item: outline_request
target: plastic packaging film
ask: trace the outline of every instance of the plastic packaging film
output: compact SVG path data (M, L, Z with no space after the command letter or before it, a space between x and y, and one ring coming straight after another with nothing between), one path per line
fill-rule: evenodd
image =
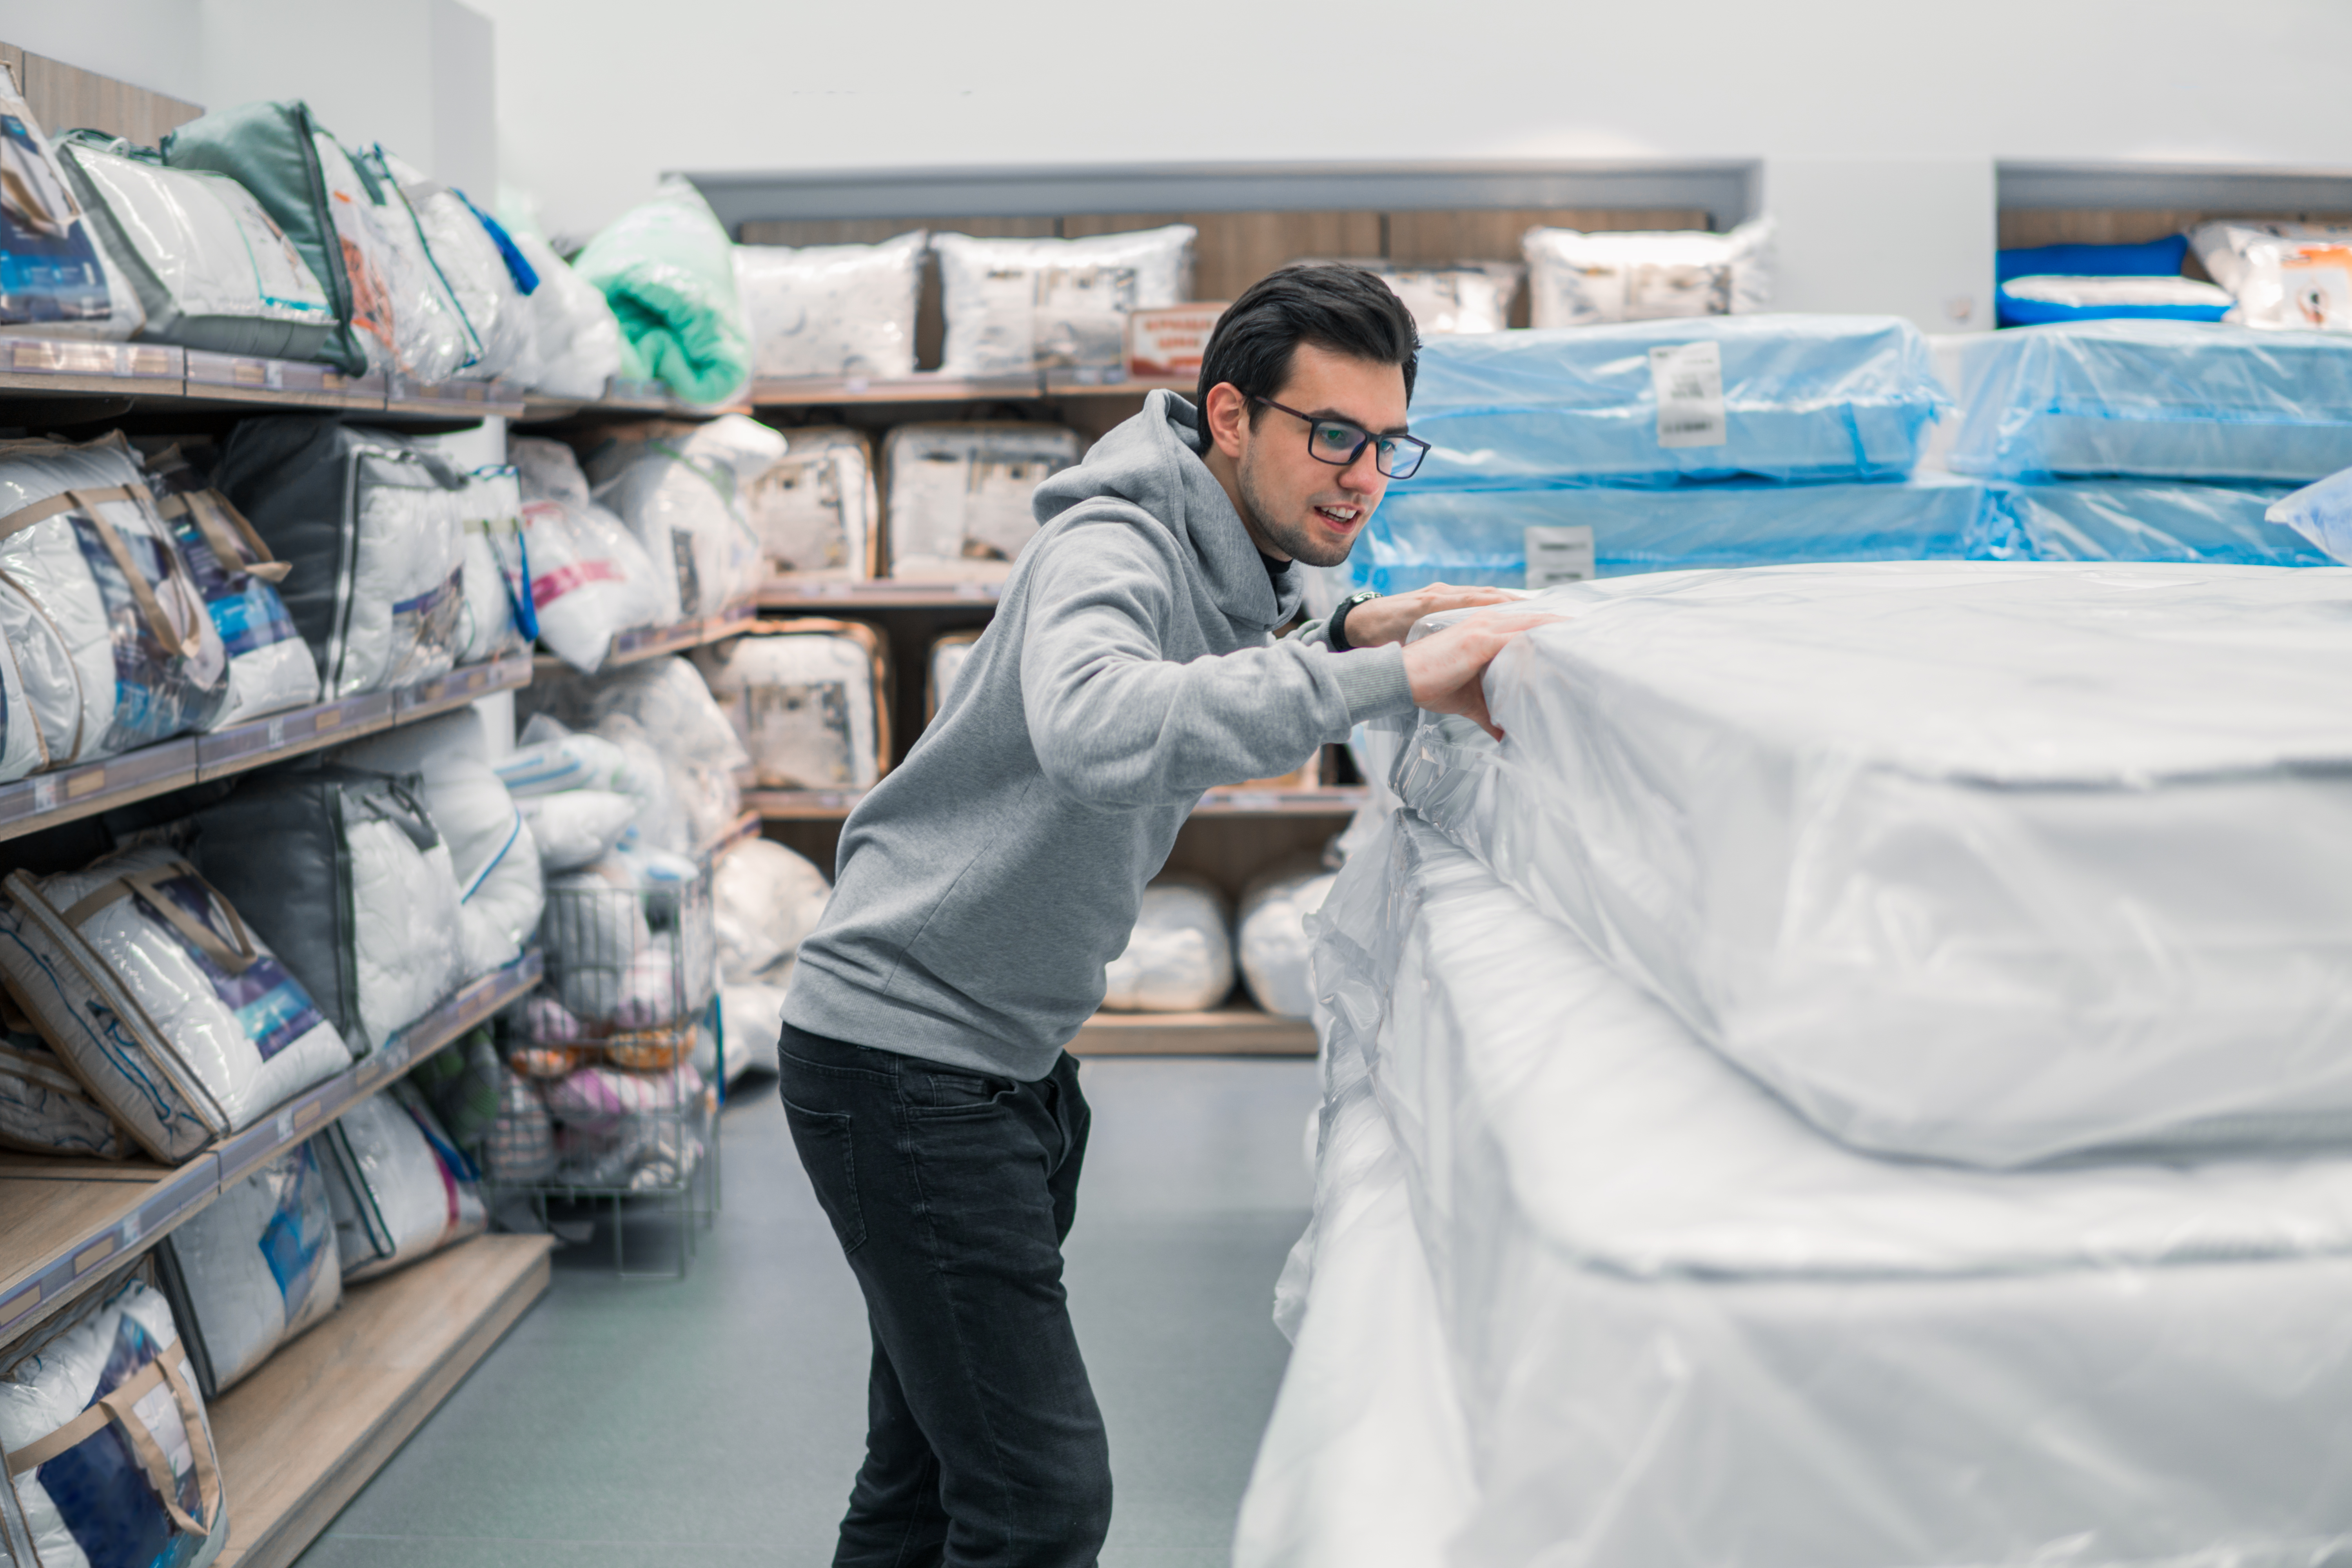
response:
M690 427L656 425L636 427L601 445L585 468L595 499L626 523L653 565L661 624L714 613L749 595L759 581L761 545L745 510L751 485L787 452L785 437L738 414Z
M782 985L788 981L800 941L814 931L830 898L830 888L821 868L782 845L763 838L740 845L719 860L713 874L714 922L722 977L730 986Z
M761 542L763 575L788 574L859 579L872 575L880 520L872 446L864 432L839 426L808 426L789 430L787 453L751 483L746 507L751 527Z
M1395 768L1398 794L1824 1128L1859 1146L2005 1167L2083 1150L2338 1138L2352 1121L2352 1069L2340 1036L2352 1002L2352 863L2341 863L2352 810L2340 773L2352 733L2329 674L2347 653L2339 570L2116 564L1917 563L1664 574L1559 589L1532 602L1572 617L1515 642L1486 677L1490 710L1511 741L1498 747L1461 721L1424 721Z
M604 296L556 255L542 238L520 227L510 231L511 240L540 279L540 286L529 297L532 346L530 356L516 367L516 374L528 385L550 396L596 399L605 395L610 379L624 374L624 345L618 321Z
M544 438L515 437L509 449L521 480L523 536L531 573L530 594L543 647L577 669L594 674L620 633L656 624L664 605L653 563L625 523L590 498L587 483L570 447Z
M0 1146L42 1153L81 1155L111 1160L126 1158L131 1147L113 1120L30 1026L10 1025L0 1035Z
M474 469L464 476L458 497L459 523L462 532L461 591L463 606L455 657L459 665L483 663L524 647L528 641L518 617L529 592L523 579L528 563L519 479L511 465Z
M1316 862L1278 868L1255 878L1243 892L1234 941L1239 964L1251 996L1264 1011L1281 1016L1306 1018L1313 1014L1313 990L1308 972L1307 921L1327 897L1336 874Z
M693 658L751 758L753 784L761 789L869 789L880 777L887 728L881 703L883 668L879 639L870 629L849 623L821 622L801 628L743 636L696 651ZM771 621L769 627L793 628L800 623Z
M928 236L919 230L876 244L791 247L740 244L733 251L737 281L752 335L752 374L761 378L830 377L898 379L915 372L915 327Z
M506 374L530 353L534 341L529 305L497 244L464 196L378 146L373 150L380 170L394 182L412 214L428 260L461 317L474 347L472 357L457 373L469 379L488 379Z
M1377 273L1407 307L1421 337L1497 332L1506 330L1527 268L1517 263L1485 261L1419 264L1382 258L1342 258L1336 264L1358 267Z
M0 80L0 136L6 143L9 198L5 243L0 253L0 332L121 340L133 336L145 322L137 290L70 187L56 151L11 79Z
M368 217L381 247L380 264L392 292L393 363L405 377L425 384L452 379L479 360L481 345L448 283L443 268L428 248L419 220L380 146L345 153L360 176L361 191L352 199L366 203Z
M315 1324L340 1304L341 1277L327 1180L313 1141L270 1158L258 1171L225 1189L218 1200L175 1230L165 1243L171 1255L166 1289L185 1310L180 1327L200 1353L200 1384L208 1398L235 1385L283 1343Z
M2331 557L2287 525L2269 519L2287 489L2283 486L2197 484L2186 481L2113 479L1991 485L1988 518L1995 531L1969 552L1975 558L2007 560L2105 561L2292 566L2327 565Z
M2352 225L2240 219L2201 224L2189 235L2200 260L2212 278L2235 298L2227 321L2251 328L2352 331Z
M419 1093L403 1080L352 1108L316 1143L323 1152L343 1279L356 1281L405 1266L486 1227L487 1216L470 1163L456 1150Z
M1586 233L1566 228L1529 228L1521 241L1528 267L1532 321L1537 328L1582 326L1608 322L1757 312L1769 310L1774 268L1774 225L1766 217L1740 225L1726 235L1692 231Z
M1206 1010L1223 1002L1234 985L1234 971L1229 915L1223 896L1204 883L1177 875L1157 879L1145 889L1129 944L1106 968L1105 1008L1113 1011L1182 1012Z
M1079 460L1082 449L1076 432L1056 426L978 423L897 426L884 440L883 461L888 479L888 574L898 578L1002 580L1038 529L1032 505L1036 485Z
M1126 311L1182 303L1191 294L1195 229L1186 224L1075 239L980 238L945 232L930 237L941 273L946 330L941 374L964 377L1013 376L1055 368L1114 369L1123 363Z

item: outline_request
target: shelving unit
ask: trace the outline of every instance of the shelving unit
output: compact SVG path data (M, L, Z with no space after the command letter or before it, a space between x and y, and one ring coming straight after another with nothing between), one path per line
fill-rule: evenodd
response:
M684 621L671 626L638 629L617 636L599 672L667 655L684 652L740 633L756 620L755 605L745 602L709 616ZM551 655L539 655L531 661L535 673L552 677L569 672L572 668Z
M953 378L929 372L900 379L833 378L764 379L753 382L749 399L754 407L791 407L870 405L1053 400L1068 397L1139 397L1150 391L1162 388L1190 393L1195 383L1178 379L1133 380L1123 378L1097 380L1045 372L999 378Z
M526 410L520 390L501 383L389 384L383 375L351 377L322 364L207 353L160 345L0 338L0 394L12 405L37 398L41 406L15 412L36 414L39 423L76 424L145 415L211 412L251 413L258 407L291 411L335 410L371 413L390 418L473 421L488 416L517 417Z
M1346 819L1363 803L1369 792L1361 785L1337 785L1295 790L1222 788L1205 792L1191 815L1194 817L1287 817ZM742 795L746 805L764 820L781 822L836 822L845 820L866 792L816 790L746 790Z

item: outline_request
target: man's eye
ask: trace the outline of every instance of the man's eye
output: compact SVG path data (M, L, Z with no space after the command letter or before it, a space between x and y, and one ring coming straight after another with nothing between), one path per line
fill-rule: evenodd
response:
M1351 449L1358 444L1359 437L1351 427L1341 426L1326 426L1318 428L1318 437L1324 445L1335 449Z

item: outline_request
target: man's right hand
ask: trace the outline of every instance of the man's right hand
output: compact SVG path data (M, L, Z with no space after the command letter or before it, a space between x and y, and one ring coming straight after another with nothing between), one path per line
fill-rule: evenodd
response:
M1467 717L1499 742L1504 733L1491 721L1481 682L1487 666L1507 644L1528 630L1561 620L1562 616L1544 613L1489 611L1406 645L1403 651L1409 682L1416 704L1426 711Z

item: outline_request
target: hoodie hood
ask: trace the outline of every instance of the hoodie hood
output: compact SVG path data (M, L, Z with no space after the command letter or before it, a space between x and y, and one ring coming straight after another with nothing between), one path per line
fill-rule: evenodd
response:
M1053 476L1037 488L1033 506L1041 527L1083 510L1148 521L1171 534L1196 562L1217 609L1235 620L1270 631L1286 623L1298 609L1303 595L1303 574L1294 563L1273 576L1223 487L1203 462L1197 409L1186 398L1165 389L1148 393L1142 413L1118 426L1096 443L1080 464Z

